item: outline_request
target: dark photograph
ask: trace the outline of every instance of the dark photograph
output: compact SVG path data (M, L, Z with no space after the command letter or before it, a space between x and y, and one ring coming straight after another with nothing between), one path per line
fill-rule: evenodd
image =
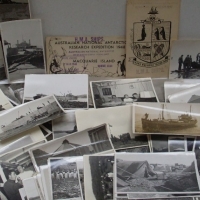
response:
M1 38L0 39L0 80L5 80L7 78L6 73L5 62L4 58L2 45ZM0 6L1 8L1 4Z
M139 153L146 153L150 152L150 150L149 146L141 146L139 147L129 148L116 150L116 152L129 152L132 153L130 152Z
M185 140L184 136L180 137L182 136L173 136L175 137L170 136L169 138L168 136L168 140L169 152L184 152L186 151L185 146Z
M154 153L157 152L168 152L168 135L157 135L151 134L151 138L152 148Z
M194 137L190 136L185 136L186 144L186 151L193 151L194 145L196 138L197 137L192 136Z

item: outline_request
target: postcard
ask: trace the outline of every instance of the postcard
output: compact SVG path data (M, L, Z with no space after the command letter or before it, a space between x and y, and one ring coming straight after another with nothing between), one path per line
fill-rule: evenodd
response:
M143 145L145 146L141 146L132 148L120 149L116 150L116 152L120 152L135 153L146 153L150 152L150 149L148 145Z
M0 39L0 80L5 80L7 78L5 66L5 62L3 52L2 43ZM1 6L0 4L0 8L1 10Z
M47 72L55 74L88 74L89 76L102 77L116 77L120 76L124 77L126 75L125 60L126 57L125 52L125 46L126 42L124 37L75 37L66 37L47 37L46 41L47 61Z
M4 0L0 2L0 22L11 21L16 20L29 19L30 17L29 4L28 0Z
M119 106L135 103L133 102L159 102L153 86L151 78L142 78L140 79L120 79L112 80L100 81L90 82L90 86L92 94L93 100L93 101L95 108L101 108Z
M75 116L75 111L66 111L64 115L63 116L53 120L52 123L52 127L53 135L54 139L56 139L73 133L78 131L77 128Z
M115 185L116 193L130 193L137 194L142 192L143 193L158 194L156 193L167 194L195 194L200 193L199 182L199 178L196 161L194 153L185 153L145 153L141 154L141 153L136 154L128 153L115 153L115 159L116 181ZM195 176L190 176L192 172ZM160 180L159 183L154 180ZM186 182L188 184L182 184Z
M25 77L24 98L24 102L28 102L46 96L50 95L54 95L57 99L59 103L63 108L64 109L68 109L87 108L88 106L88 75L84 74L61 74L57 75L53 74L46 74L44 75L26 75Z
M126 37L126 58L127 72L126 77L130 78L133 77L150 77L155 78L168 77L169 71L170 62L170 58L171 40L175 40L178 39L178 33L180 9L180 0L175 1L173 0L165 1L167 0L127 0Z
M0 113L2 113L6 110L11 109L9 108L13 108L13 105L10 103L8 99L4 94L0 88Z
M90 200L97 200L99 199L104 200L109 199L113 199L113 180L115 176L114 175L113 170L114 160L114 156L104 155L95 156L91 155L92 156L84 156L84 176L88 178L84 178L85 192L85 199Z
M97 153L106 152L110 150L114 150L108 136L108 129L106 124L103 124L98 126L81 131L50 141L47 143L36 147L31 149L30 152L31 157L37 171L39 171L39 167L45 165L47 165L47 162L48 158L53 157L79 156L87 154L92 154Z
M45 60L44 53L43 38L41 20L39 19L27 19L25 20L19 20L1 23L1 33L3 44L4 53L5 57L7 74L9 81L13 81L18 80L23 81L25 77L25 74L45 74ZM13 32L15 33L13 36Z
M80 179L79 174L78 164L77 161L80 157L70 157L66 158L50 158L48 161L50 169L51 182L52 198L53 200L66 199L81 200L83 199L81 183ZM64 193L62 192L65 191Z
M140 133L148 133L148 134L152 133L157 134L162 133L167 134L170 132L171 135L198 135L200 131L200 109L198 104L192 104L184 103L180 104L172 103L138 103L134 105L133 114L135 117L133 121L133 132Z
M132 108L131 104L126 106L121 107L105 108L99 109L83 110L79 110L75 111L78 131L81 131L88 128L99 125L99 124L106 123L108 124L110 134L109 137L115 149L127 148L128 147L140 146L145 144L147 145L148 143L147 138L141 142L138 139L138 142L134 140L134 135L132 131L132 127L131 123L132 117Z
M186 151L185 146L185 140L184 136L171 136L169 137L168 138L168 146L169 152L184 152Z
M56 118L60 116L64 113L54 96L48 96L37 100L24 104L21 105L8 110L1 114L0 115L0 140L3 140L18 134L29 129L46 122Z
M172 79L199 79L200 77L200 73L199 69L200 63L200 54L199 50L200 40L176 40L178 41L173 41L173 43L171 51L171 57L169 74L169 78Z
M168 96L169 102L172 103L200 103L200 85L196 85L198 86L191 87L187 89L182 90L178 92Z
M9 100L12 104L17 105L22 104L23 100L24 90L24 83L14 83L10 84L0 84L0 88L4 94L8 97Z

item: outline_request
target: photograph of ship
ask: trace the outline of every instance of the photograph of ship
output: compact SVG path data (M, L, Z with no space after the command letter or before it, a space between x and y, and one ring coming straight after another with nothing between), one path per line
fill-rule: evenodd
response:
M20 20L8 22L1 23L1 32L3 44L4 54L6 58L6 65L8 77L9 81L20 80L24 80L26 74L45 74L45 67L44 50L42 30L41 21L40 19L30 19L26 20ZM12 33L16 33L13 35Z
M77 163L71 161L67 159L49 159L51 177L52 189L52 194L53 200L68 199L77 199L82 200L81 188L81 184L78 176L78 172Z
M84 172L87 179L84 180L85 186L85 199L102 200L114 199L113 198L113 176L114 178L113 172L114 156L110 156L106 155L107 156L88 156L84 157Z
M0 38L0 80L5 80L7 78L6 75L5 62L3 52L2 44L1 37ZM1 4L0 6L1 8Z
M199 79L200 77L200 53L199 49L200 41L196 40L183 40L179 41L174 41L172 46L171 53L171 58L169 74L169 78L172 79Z
M0 115L0 140L4 140L5 139L13 136L26 130L33 128L34 126L42 124L46 122L54 119L62 115L63 111L59 106L54 96L49 96L42 98L29 103L24 104L18 107L15 107L4 113Z
M142 146L131 148L121 149L115 151L117 152L125 152L140 153L146 153L150 152L150 149L148 145L144 146Z
M92 94L94 106L97 108L120 106L134 103L135 102L158 102L158 101L151 78L144 78L140 79L122 79L106 81L95 81L90 83Z
M75 111L67 111L63 116L53 120L52 123L52 128L54 139L65 136L69 134L71 134L78 131L77 128L75 116Z
M24 98L24 102L26 102L34 100L42 97L47 95L51 95L54 94L61 106L65 109L87 108L88 106L88 75L84 74L69 74L71 75L65 74L47 74L43 75L26 75L25 78Z
M168 147L169 151L170 152L184 152L186 151L185 146L185 140L184 136L172 136L168 137L168 143L169 149Z
M9 101L10 101L15 105L17 105L22 104L23 100L24 88L24 83L15 83L11 84L0 84L0 88L5 95L6 96L8 97Z
M112 152L113 148L109 140L107 130L106 124L104 124L99 126L88 129L65 136L61 138L56 139L47 143L31 149L30 153L32 156L33 161L37 168L37 170L39 170L39 166L47 165L47 162L48 158L53 157L61 157L82 156L86 154L91 154L98 153L111 150Z
M200 117L199 112L200 114L200 107L196 104L190 104L184 103L180 104L172 103L159 103L155 104L151 103L139 103L136 105L135 103L135 131L139 133L169 133L177 133L181 135L195 135L199 134L200 129L199 125Z
M147 193L186 194L191 194L200 193L199 182L199 177L194 153L181 153L177 154L173 153L147 153L139 154L135 153L131 154L121 153L116 153L116 189L116 193Z
M0 88L0 113L2 113L4 111L9 109L13 107L13 106L9 101L8 99L4 94Z

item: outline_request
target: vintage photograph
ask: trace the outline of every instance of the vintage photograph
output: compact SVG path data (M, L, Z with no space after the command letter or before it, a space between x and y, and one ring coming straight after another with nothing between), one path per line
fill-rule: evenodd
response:
M102 200L113 199L113 180L114 176L113 172L114 156L107 156L109 155L101 156L95 156L91 155L93 156L84 156L84 173L86 178L88 179L84 179L85 187L85 199L90 200Z
M93 101L95 108L101 108L119 106L135 103L133 102L159 102L155 92L151 78L143 78L141 79L120 79L104 81L94 81L90 82L90 85L92 93Z
M196 157L198 169L198 170L200 174L200 137L198 136L197 135L194 145L194 150Z
M4 140L5 139L13 136L24 131L32 128L38 125L42 124L46 122L54 119L61 116L64 112L63 111L58 104L54 96L47 96L29 103L18 106L11 109L0 115L0 140Z
M168 146L169 152L184 152L186 151L185 146L185 140L184 136L171 136L169 137L168 138Z
M0 88L0 113L3 113L3 111L13 108L13 106L8 99L4 94Z
M87 108L88 106L88 75L84 74L69 74L71 75L63 74L56 75L50 74L47 74L43 75L26 75L25 78L24 98L24 102L28 102L49 95L54 95L57 99L61 106L65 109Z
M199 178L196 161L194 153L158 153L136 154L116 153L115 159L116 165L116 184L115 182L116 193L162 193L181 194L200 193L199 182Z
M165 81L170 80L166 78L153 78L152 81L156 94L158 98L159 102L165 102L164 86Z
M53 135L54 139L56 139L73 133L78 131L77 128L75 116L75 111L66 111L66 112L63 116L53 120L52 123L52 127Z
M141 146L132 148L120 149L115 151L118 152L127 152L128 154L128 152L132 153L130 152L137 153L146 153L150 152L150 150L149 146L145 145L147 146Z
M14 83L12 84L0 84L0 88L4 94L8 97L9 101L10 101L15 105L17 105L22 104L23 100L24 90L24 83Z
M170 136L166 135L152 134L151 135L151 140L152 150L154 153L159 152L168 152L168 137Z
M200 41L196 40L183 40L179 41L173 41L173 43L171 51L171 57L169 74L169 78L172 79L199 79L200 77L200 54L199 49Z
M26 20L18 20L9 22L5 22L1 24L1 33L3 44L4 53L6 60L6 65L8 77L9 81L24 80L26 74L45 74L45 62L44 51L43 40L41 20L39 19L28 19ZM15 33L13 36L13 32Z
M185 136L185 141L186 151L193 151L194 147L194 142L195 144L196 137L192 136Z
M7 78L6 73L5 62L3 53L3 49L1 40L0 41L0 80L5 80ZM1 3L0 5L0 10L1 8ZM1 36L0 38L1 39Z
M23 183L23 184L27 198L29 200L43 200L42 195L41 197L41 193L38 187L37 179L35 177L31 177L31 178L26 179L22 181Z
M134 104L135 110L135 120L132 122L135 123L135 132L140 133L164 133L166 134L170 132L171 135L175 134L184 135L198 135L200 131L200 124L199 126L200 118L200 107L196 104L185 104L167 103L159 103L155 104L151 103L136 103L138 104Z
M78 173L78 169L76 159L65 159L59 158L57 159L49 159L50 171L51 176L52 192L52 198L53 200L66 199L71 199L82 200L81 184Z
M187 89L185 89L181 91L174 94L168 96L169 102L172 103L200 103L200 85L196 85L198 86L191 87Z
M132 126L131 122L132 116L132 108L131 104L126 106L118 107L107 108L97 109L86 110L88 111L83 110L79 110L75 111L76 117L77 127L79 131L82 130L89 128L92 126L96 126L103 123L107 123L108 124L109 132L110 132L109 136L112 143L115 149L118 149L132 147L136 145L139 146L144 144L148 144L146 140L148 138L142 137L146 139L142 141L135 141L134 136L135 138L135 136L132 131Z
M49 157L53 157L80 156L87 154L91 154L98 153L106 151L113 150L113 148L108 137L107 128L106 124L105 124L95 127L78 132L48 142L47 144L41 145L31 149L30 154L35 165L37 170L38 170L39 166L47 165L47 161Z

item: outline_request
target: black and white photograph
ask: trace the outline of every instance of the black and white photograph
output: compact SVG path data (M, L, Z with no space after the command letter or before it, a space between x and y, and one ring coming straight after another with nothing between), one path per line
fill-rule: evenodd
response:
M132 126L131 122L132 116L132 108L131 104L126 106L120 107L107 108L97 109L93 109L85 111L83 110L79 110L75 111L76 117L77 127L79 131L104 123L107 123L109 128L110 135L109 136L112 143L115 149L118 149L125 148L147 144L146 140L142 142L138 141L135 141L134 136L135 138L135 136L132 131Z
M76 158L67 159L63 158L60 158L56 159L49 159L50 171L51 176L52 192L52 199L55 200L66 199L83 200L82 195L81 188L81 184L78 173L78 169L77 165Z
M189 153L183 152L185 153L142 153L144 154L138 153L115 153L116 173L116 181L115 185L116 193L144 193L179 194L200 194L199 182L199 178L196 161L194 153Z
M63 116L53 120L52 123L52 127L54 139L62 137L73 133L78 131L77 128L75 116L75 111L66 111L64 115Z
M173 43L171 51L171 57L169 74L169 78L172 79L199 79L200 77L200 53L199 49L200 41L198 40L176 40L178 41L173 41Z
M197 164L199 173L200 175L200 137L198 136L197 135L194 145L194 151L196 156Z
M0 115L0 140L3 140L7 138L11 137L24 131L32 128L36 126L59 117L64 113L60 106L57 102L54 96L48 96L37 100L12 108L5 112Z
M54 95L57 99L60 104L64 109L68 109L87 108L88 106L88 75L84 74L47 74L43 75L26 75L25 78L24 98L24 102L28 102L48 95Z
M152 134L151 136L151 140L152 150L154 153L159 152L168 152L168 137L170 136L166 135Z
M6 110L13 108L13 106L8 99L4 94L0 88L0 113L2 113Z
M113 172L114 156L105 155L98 156L93 155L89 156L84 156L84 161L83 159L84 165L84 173L85 177L88 177L84 180L85 186L85 199L90 200L102 200L113 199L113 180L114 176Z
M91 154L103 152L110 152L112 153L114 151L110 141L108 137L107 126L106 124L102 124L102 125L71 134L54 140L42 145L35 147L30 150L30 154L34 163L36 167L37 172L38 171L40 166L47 165L47 160L51 157L82 156L86 154Z
M171 136L169 137L168 138L168 146L169 152L184 152L186 151L185 146L185 140L184 136Z
M196 85L198 86L191 87L187 89L182 90L174 94L168 96L169 102L172 103L200 103L200 85Z
M184 103L180 104L172 103L155 103L157 104L149 103L138 103L134 105L135 109L133 109L133 115L135 115L135 119L133 116L133 126L135 123L135 133L163 133L167 134L170 132L171 135L175 134L184 135L198 135L200 131L200 107L196 104L192 104Z
M164 87L165 80L166 81L170 79L164 78L153 78L152 81L156 94L158 98L159 102L165 102Z
M43 40L41 20L39 19L27 19L25 20L19 20L7 22L3 22L1 25L1 33L6 64L7 73L9 81L14 81L19 80L23 81L25 77L25 74L45 74L45 66L44 45Z
M20 197L21 195L21 200L27 200L27 196L25 192L25 190L26 189L23 188L19 189Z
M95 108L99 108L112 107L126 105L131 104L135 102L159 102L159 101L156 95L151 78L143 78L139 79L121 79L105 81L98 81L90 82L90 85L92 93L93 101Z
M41 193L38 187L38 185L36 177L33 177L25 179L22 181L25 191L25 192L27 196L27 200L43 200L43 196L42 198Z
M24 83L14 83L10 84L0 84L0 88L4 94L8 97L9 101L11 101L11 103L15 105L19 105L22 104L23 100L24 90Z
M2 43L0 39L0 80L5 80L7 78L6 73L5 62L3 52ZM0 6L1 8L1 3Z
M194 147L194 145L196 138L195 136L185 136L185 141L186 151L193 151Z
M16 20L29 19L30 17L29 4L28 0L1 0L0 3L0 22L3 22Z
M150 149L148 145L144 146L143 146L131 148L121 149L115 151L118 152L129 152L132 153L130 152L135 153L146 153L150 152Z

